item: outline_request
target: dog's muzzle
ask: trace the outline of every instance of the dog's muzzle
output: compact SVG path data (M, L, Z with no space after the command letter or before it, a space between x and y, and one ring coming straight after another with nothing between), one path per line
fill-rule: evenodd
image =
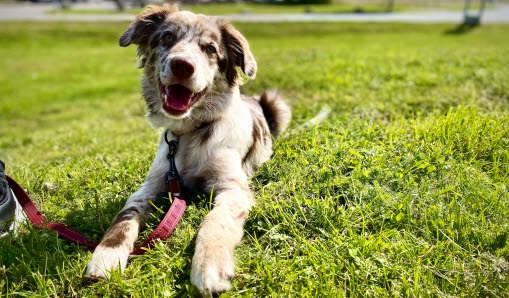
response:
M190 89L183 85L175 84L167 86L159 82L159 89L164 110L168 113L176 116L181 115L187 112L194 103L195 103L205 94L206 88L198 93L193 93Z

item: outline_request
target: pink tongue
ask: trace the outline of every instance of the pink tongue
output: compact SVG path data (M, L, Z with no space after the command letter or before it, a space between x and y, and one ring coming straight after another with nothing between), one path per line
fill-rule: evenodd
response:
M180 85L173 85L169 86L165 86L166 99L164 103L171 108L175 110L184 111L188 109L192 96L192 91L185 87Z

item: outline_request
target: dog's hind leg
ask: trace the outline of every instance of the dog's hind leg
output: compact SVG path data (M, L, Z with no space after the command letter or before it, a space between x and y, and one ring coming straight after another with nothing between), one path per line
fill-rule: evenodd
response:
M165 143L163 136L157 153L143 186L128 199L124 207L117 215L112 224L93 253L92 258L87 267L86 276L92 278L107 278L113 270L118 270L123 271L126 267L129 254L132 250L140 228L148 217L151 211L151 203L157 195L165 190L165 175L168 165L166 157L168 153L168 148Z
M214 173L207 173L210 178L208 183L217 194L214 201L215 205L202 222L197 235L195 253L192 261L191 282L205 295L226 291L231 287L229 280L233 277L235 266L233 255L234 247L240 242L243 235L243 227L250 208L254 203L252 194L248 186L247 178L241 167L241 160L233 160L236 153L225 153L217 155L229 157L227 161L223 161L214 165Z

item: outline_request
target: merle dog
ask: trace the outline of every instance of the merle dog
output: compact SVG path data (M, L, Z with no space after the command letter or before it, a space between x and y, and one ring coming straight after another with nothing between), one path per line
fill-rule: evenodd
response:
M207 193L213 189L215 206L203 221L197 234L195 252L192 262L191 281L203 294L208 295L229 289L235 266L233 252L235 245L239 243L243 234L243 225L254 202L253 195L248 185L248 179L261 164L269 159L272 153L272 137L281 134L287 126L291 116L289 108L276 92L268 91L257 97L248 97L241 95L239 90L240 72L252 79L256 78L257 64L244 36L225 20L178 10L175 6L150 6L143 11L120 38L119 44L124 47L133 44L137 45L139 65L144 71L141 81L142 89L148 112L147 118L153 127L161 127L171 132L172 138L179 141L176 163L186 188ZM114 268L124 269L140 228L150 211L150 203L158 193L166 191L165 172L168 167L167 155L168 149L162 136L158 151L144 183L127 201L96 249L87 268L87 277L106 278Z

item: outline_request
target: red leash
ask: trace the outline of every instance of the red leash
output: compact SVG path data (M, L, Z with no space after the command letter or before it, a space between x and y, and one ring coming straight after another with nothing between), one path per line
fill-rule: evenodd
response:
M51 229L57 232L60 237L68 241L81 246L85 246L92 251L97 245L97 244L89 240L84 236L60 223L46 223L44 218L30 197L20 185L10 177L6 176L8 182L10 187L27 217L36 227L43 227Z
M133 255L141 255L145 253L145 248L150 248L158 240L165 240L171 235L183 214L186 208L186 204L185 200L181 198L181 178L177 171L175 164L175 158L177 147L177 141L168 141L167 137L165 132L165 137L170 149L168 156L170 163L170 169L166 175L166 179L168 186L168 192L173 201L168 211L160 223L145 241L136 247L130 254ZM42 227L51 229L57 232L59 237L80 246L85 246L90 250L94 250L98 244L75 231L60 223L47 223L31 198L19 184L9 176L6 176L10 187L27 217L37 227Z
M45 227L53 230L57 232L61 238L73 243L77 244L81 246L85 246L92 250L97 246L97 244L87 239L87 238L71 229L60 223L46 223L44 218L32 200L22 187L15 181L10 177L6 176L9 186L13 192L23 210L30 221L37 227Z
M48 228L57 232L59 237L80 246L86 246L90 251L94 250L97 244L84 236L61 223L46 222L43 216L36 206L34 202L21 186L14 180L7 175L7 180L11 189L15 195L19 203L27 217L36 227ZM136 247L131 253L131 255L141 255L145 253L145 248L151 248L156 240L165 240L171 235L183 214L186 208L186 202L182 199L173 195L172 189L178 194L180 191L180 182L177 180L170 180L168 186L173 198L173 202L165 216L161 222L145 241Z
M156 240L164 240L168 238L172 233L176 227L180 219L183 215L186 208L186 201L180 198L180 186L181 184L179 179L168 180L168 191L171 196L173 200L172 204L169 209L165 216L160 223L147 239L142 243L135 248L130 254L133 255L141 255L145 253L145 249L143 248L148 248L152 247Z

